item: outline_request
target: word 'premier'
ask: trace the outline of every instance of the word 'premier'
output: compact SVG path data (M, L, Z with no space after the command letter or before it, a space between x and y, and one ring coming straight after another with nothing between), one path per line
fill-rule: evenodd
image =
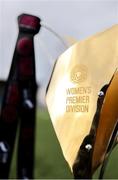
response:
M91 87L79 87L77 88L67 88L66 91L67 96L66 99L66 112L88 112L89 110L89 108L90 96L89 96L91 92Z

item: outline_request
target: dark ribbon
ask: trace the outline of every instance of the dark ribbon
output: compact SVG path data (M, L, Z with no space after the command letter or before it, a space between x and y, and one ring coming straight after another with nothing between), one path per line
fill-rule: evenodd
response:
M11 162L16 135L18 123L19 123L19 131L18 152L17 173L17 177L21 179L27 178L32 179L33 177L34 152L34 145L35 123L35 118L36 96L36 90L37 88L35 74L35 65L34 50L34 46L33 39L34 35L38 33L40 28L40 19L31 15L23 14L18 17L19 33L14 54L12 63L4 94L1 111L0 120L0 179L8 179Z

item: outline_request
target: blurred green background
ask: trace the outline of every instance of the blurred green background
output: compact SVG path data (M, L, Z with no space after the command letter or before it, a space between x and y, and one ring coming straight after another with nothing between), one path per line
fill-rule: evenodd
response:
M48 113L47 110L43 109L37 109L37 116L36 135L36 139L35 158L35 171L34 169L35 178L40 179L72 179L73 177L68 166L68 165L64 159L59 144L52 126L50 118ZM109 161L105 174L104 178L108 179L112 178L113 179L118 179L118 145L114 150ZM16 167L16 151L15 149L11 170L11 178L15 178L16 176L16 171L15 173ZM98 169L94 176L94 178L97 178L98 177L99 169Z
M72 178L72 177L71 173L67 164L64 160L63 156L61 152L61 149L56 138L49 116L48 112L45 110L37 110L37 114L36 133L36 138L35 157L35 167L34 172L36 180L37 179L43 179L50 178L48 179L59 178ZM12 178L16 178L16 155L17 147L15 149L12 165L11 169L11 173L10 177ZM16 144L17 145L17 141Z

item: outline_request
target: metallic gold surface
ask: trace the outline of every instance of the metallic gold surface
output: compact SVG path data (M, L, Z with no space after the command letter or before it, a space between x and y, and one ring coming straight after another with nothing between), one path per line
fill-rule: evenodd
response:
M57 62L51 78L49 86L47 92L46 99L48 108L54 128L62 149L64 156L66 160L69 164L71 169L75 159L80 146L84 138L89 132L96 109L97 103L98 93L102 87L110 81L113 74L117 67L118 63L118 25L116 25L104 32L98 34L83 41L77 43L71 47L64 53L60 56Z
M115 128L116 124L118 121L118 71L116 71L113 77L109 87L106 93L105 99L103 105L100 115L99 123L96 136L94 148L93 155L93 163L92 161L93 169L94 169L103 161L109 142L109 141L113 131Z

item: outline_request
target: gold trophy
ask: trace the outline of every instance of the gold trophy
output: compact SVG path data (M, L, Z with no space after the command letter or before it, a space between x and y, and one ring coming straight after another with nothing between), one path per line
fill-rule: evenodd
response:
M103 32L97 34L85 40L78 42L65 51L58 59L55 65L47 90L46 99L47 104L53 126L62 149L63 154L71 169L74 173L75 178L90 178L98 166L102 163L104 159L109 145L110 139L116 126L118 117L117 109L118 105L118 73L117 69L118 65L118 25L116 25L111 28ZM79 169L78 162L82 155L79 156L81 150L82 144L88 135L92 135L91 141L87 145L85 142L85 148L87 152L90 152L89 163L90 171L88 167L90 176L86 174L83 169L79 174ZM105 87L107 87L104 91L100 90ZM85 168L86 170L86 162L84 163ZM102 100L99 98L104 97ZM100 101L100 105L98 104Z

